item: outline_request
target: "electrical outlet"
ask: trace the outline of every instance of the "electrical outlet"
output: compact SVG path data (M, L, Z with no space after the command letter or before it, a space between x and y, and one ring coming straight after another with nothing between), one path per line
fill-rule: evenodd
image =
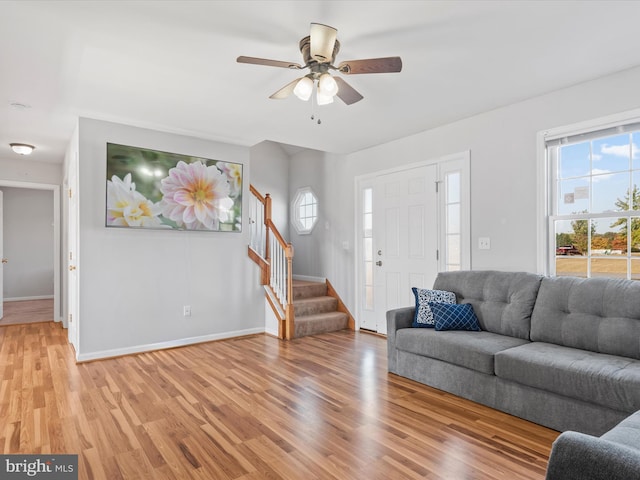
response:
M479 249L488 250L491 248L490 239L489 237L480 237L478 240L478 247Z
M189 305L185 305L183 308L183 314L186 318L187 317L191 316L191 306Z

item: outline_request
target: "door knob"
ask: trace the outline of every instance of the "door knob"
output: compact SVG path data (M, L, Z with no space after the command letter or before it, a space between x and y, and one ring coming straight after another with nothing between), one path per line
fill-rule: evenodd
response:
M2 258L1 262L3 263L1 264L4 264L8 263L8 259L6 258Z
M376 264L378 266L382 266L382 261L377 261Z
M69 271L73 271L76 270L76 266L72 265L69 266Z

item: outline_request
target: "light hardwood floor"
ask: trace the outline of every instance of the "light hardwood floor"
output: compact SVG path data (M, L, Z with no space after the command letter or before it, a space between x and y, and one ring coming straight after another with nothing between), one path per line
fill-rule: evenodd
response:
M80 364L76 364L64 330L55 322L0 327L0 441L4 453L79 453L79 479L305 479L497 479L543 479L551 443L558 436L556 432L387 373L385 339L375 335L344 331L283 342L265 334Z

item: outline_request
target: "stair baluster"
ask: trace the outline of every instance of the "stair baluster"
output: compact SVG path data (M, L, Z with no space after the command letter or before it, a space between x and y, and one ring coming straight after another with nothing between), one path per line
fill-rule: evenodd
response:
M294 317L292 287L292 268L293 246L285 241L273 222L271 218L271 198L269 194L263 196L250 184L250 225L250 244L248 248L248 256L261 267L261 284L267 285L277 300L284 314L284 319L279 312L275 312L280 319L279 326L279 338L293 339L294 327Z

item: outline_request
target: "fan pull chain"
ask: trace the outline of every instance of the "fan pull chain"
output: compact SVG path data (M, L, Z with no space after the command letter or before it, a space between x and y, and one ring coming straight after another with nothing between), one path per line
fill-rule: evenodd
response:
M317 92L317 84L314 80L314 86L313 91L311 97L311 116L310 118L312 121L316 120L316 115L314 111L317 106L316 104ZM321 120L318 115L317 122L317 124L322 124Z

